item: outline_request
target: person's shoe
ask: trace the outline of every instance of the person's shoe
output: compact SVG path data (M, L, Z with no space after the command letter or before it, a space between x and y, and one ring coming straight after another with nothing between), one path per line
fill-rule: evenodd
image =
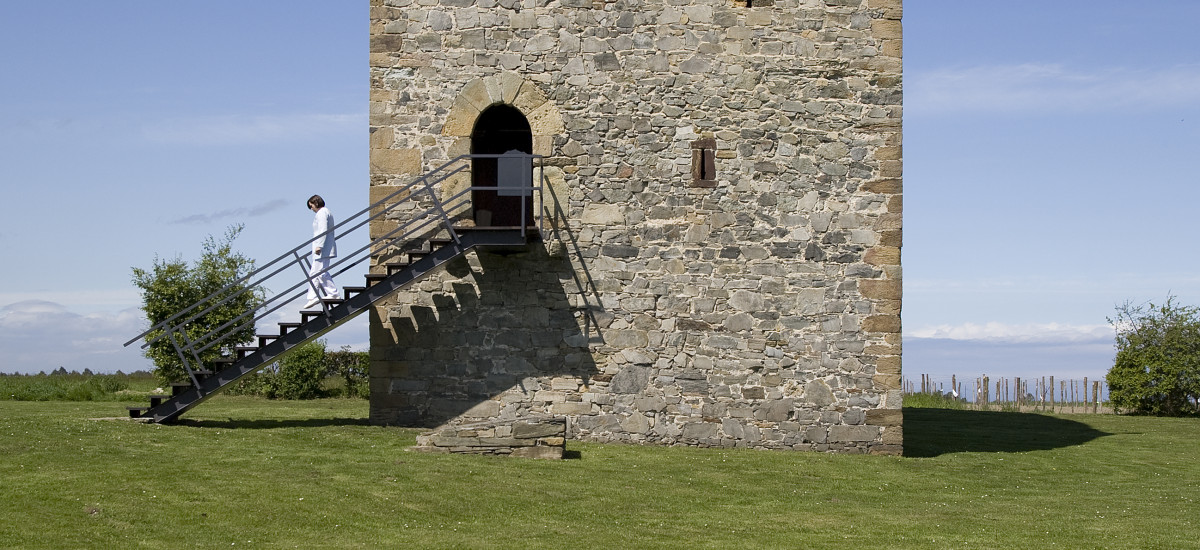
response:
M308 301L302 309L306 310L313 309L321 303L319 298L315 298Z

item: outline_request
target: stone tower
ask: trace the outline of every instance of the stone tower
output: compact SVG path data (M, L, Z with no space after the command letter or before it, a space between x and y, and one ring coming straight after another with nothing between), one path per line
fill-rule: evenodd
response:
M459 154L487 152L496 142L543 156L549 227L544 240L523 250L472 253L376 306L371 319L371 422L427 426L541 415L566 417L568 438L656 444L897 453L901 448L901 0L370 0L370 188L373 200ZM442 194L471 183L457 180L440 183Z

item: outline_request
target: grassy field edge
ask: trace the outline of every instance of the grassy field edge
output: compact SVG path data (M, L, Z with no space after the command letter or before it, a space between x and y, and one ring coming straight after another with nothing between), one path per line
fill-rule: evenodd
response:
M622 445L568 442L577 459L556 461L411 453L417 430L367 425L365 400L276 401L221 395L192 412L180 425L159 426L112 419L122 412L115 402L0 402L0 475L6 497L0 501L0 547L233 546L350 548L407 545L445 548L656 547L667 548L794 547L829 548L864 545L894 548L1021 547L1198 548L1195 495L1200 494L1200 421L1102 415L1054 415L925 409L906 409L907 457L894 457Z

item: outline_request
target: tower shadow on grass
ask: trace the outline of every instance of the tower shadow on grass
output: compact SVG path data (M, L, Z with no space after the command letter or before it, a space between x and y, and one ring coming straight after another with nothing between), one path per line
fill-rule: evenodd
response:
M1079 422L1041 414L926 408L904 408L904 457L933 457L956 452L1022 452L1053 449L1082 444L1109 434Z

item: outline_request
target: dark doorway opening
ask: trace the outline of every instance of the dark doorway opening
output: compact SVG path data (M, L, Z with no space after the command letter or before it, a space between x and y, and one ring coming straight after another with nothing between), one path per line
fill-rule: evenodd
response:
M532 154L532 132L527 119L517 108L499 103L484 110L476 121L471 138L471 154L501 154L515 150L527 155ZM473 218L477 226L508 226L513 227L522 225L522 207L524 207L524 226L534 225L532 192L514 194L487 190L472 190ZM472 164L472 187L498 188L498 159L473 159Z

